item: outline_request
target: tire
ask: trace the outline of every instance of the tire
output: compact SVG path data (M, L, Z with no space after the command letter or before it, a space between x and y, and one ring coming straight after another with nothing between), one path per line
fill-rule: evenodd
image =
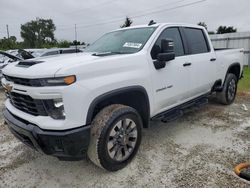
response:
M238 80L235 74L230 73L228 74L227 75L224 84L223 90L221 92L217 92L217 99L220 103L225 105L229 105L233 103L235 99L237 91L237 86Z
M123 168L133 159L137 152L139 148L141 141L142 120L140 116L136 110L130 107L118 104L114 104L104 108L96 115L92 123L91 132L91 137L89 146L88 151L88 156L91 161L96 165L106 170L111 171L115 171L119 170Z

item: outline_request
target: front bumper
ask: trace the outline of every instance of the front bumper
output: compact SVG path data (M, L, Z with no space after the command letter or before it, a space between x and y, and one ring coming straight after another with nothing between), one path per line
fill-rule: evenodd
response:
M6 109L3 110L3 114L6 121L11 132L21 141L25 144L40 152L50 155L55 156L62 160L79 160L85 157L88 148L90 137L90 126L86 126L78 128L68 130L58 131L49 131L40 129L39 127L27 121L16 116Z

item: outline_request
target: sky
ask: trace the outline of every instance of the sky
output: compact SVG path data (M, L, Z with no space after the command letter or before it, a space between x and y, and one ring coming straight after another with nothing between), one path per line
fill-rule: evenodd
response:
M47 19L53 19L56 26L55 36L57 40L68 40L73 41L75 38L75 23L77 30L77 39L83 42L91 43L106 32L119 28L123 23L126 16L131 17L134 25L148 24L152 19L158 23L163 22L168 22L189 23L196 24L201 21L207 23L209 31L215 31L221 25L232 26L236 27L239 31L250 31L250 0L83 0L8 0L0 0L0 38L7 37L6 26L8 23L10 36L15 35L19 41L22 40L20 36L20 26L31 20L35 20L37 17Z

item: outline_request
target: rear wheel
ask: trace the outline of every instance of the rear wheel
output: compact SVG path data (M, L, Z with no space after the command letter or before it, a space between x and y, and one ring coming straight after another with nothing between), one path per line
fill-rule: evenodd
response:
M217 98L220 103L227 105L229 105L233 103L235 99L237 91L237 84L238 80L235 74L230 73L228 74L227 75L225 81L224 86L222 91L217 93Z
M130 107L122 105L111 105L106 107L97 114L92 123L91 134L91 138L89 147L88 152L88 156L93 163L100 167L105 169L109 171L115 171L123 168L133 159L137 152L141 141L141 136L142 122L140 117L136 110Z

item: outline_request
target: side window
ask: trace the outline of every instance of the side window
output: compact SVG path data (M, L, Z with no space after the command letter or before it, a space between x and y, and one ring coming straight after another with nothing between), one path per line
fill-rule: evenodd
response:
M189 48L190 53L193 54L205 53L209 52L209 50L207 42L203 32L204 31L200 29L190 28L184 28L184 30L187 42L188 42Z
M184 49L182 41L179 30L178 28L167 28L162 32L156 42L151 51L151 55L152 59L156 59L157 58L157 54L162 50L160 48L161 44L161 40L164 39L172 39L174 43L174 48L175 54L176 56L180 56L184 55Z

